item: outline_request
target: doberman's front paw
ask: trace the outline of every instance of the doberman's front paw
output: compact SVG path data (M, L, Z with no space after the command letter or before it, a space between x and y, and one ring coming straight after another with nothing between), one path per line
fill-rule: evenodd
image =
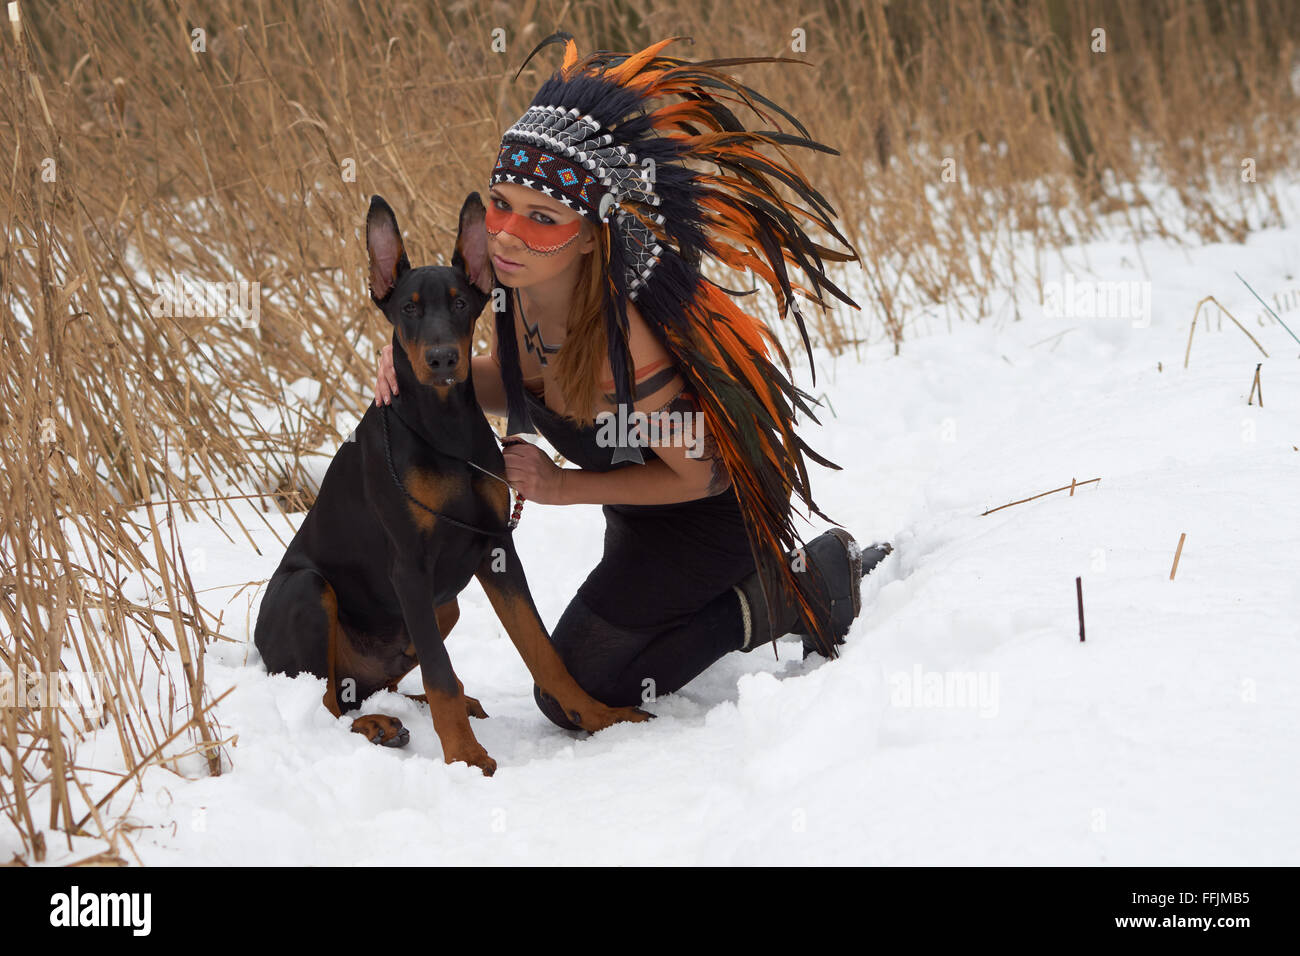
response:
M354 719L350 728L352 732L363 734L370 742L387 747L404 747L410 740L409 732L398 719L382 715L367 715Z
M596 732L620 722L643 722L656 716L635 706L617 707L608 707L592 701L593 706L589 706L581 710L571 709L566 712L570 720L589 732Z
M493 775L497 767L495 760L481 747L467 748L460 752L445 753L444 758L446 763L464 762L472 766L478 767L484 775L489 777Z

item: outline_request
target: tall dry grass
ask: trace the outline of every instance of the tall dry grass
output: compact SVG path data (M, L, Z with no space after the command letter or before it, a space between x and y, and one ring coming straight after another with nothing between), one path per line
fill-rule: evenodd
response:
M175 525L208 515L236 541L255 543L230 502L246 495L267 503L256 515L285 543L290 525L274 510L301 511L312 499L303 457L343 436L338 422L363 411L387 329L367 299L360 227L369 194L383 193L398 211L416 264L446 255L464 195L484 185L502 133L557 62L558 50L545 52L513 83L514 69L539 38L562 25L584 48L633 49L674 33L696 37L668 51L686 57L785 55L812 65L748 66L736 72L803 119L815 137L843 154L793 156L836 207L864 262L852 277L863 311L807 312L833 350L902 345L913 318L940 307L977 321L1000 295L1035 277L1062 243L1120 226L1124 233L1239 239L1251 226L1279 220L1275 178L1294 172L1300 6L1288 0L1149 2L1038 0L784 3L478 2L102 2L19 3L21 17L0 43L0 202L3 206L0 306L4 348L0 494L0 673L16 684L32 673L101 672L104 694L0 708L0 809L21 838L20 860L45 860L50 834L100 837L102 862L130 861L130 835L106 797L137 786L142 769L196 753L209 774L230 766L215 702L224 689L205 686L204 657L213 641L248 639L200 604ZM259 282L260 320L155 314L153 282L176 275L189 282ZM118 738L122 767L78 765L77 743L97 728ZM1243 158L1255 159L1258 182L1241 182ZM1106 52L1093 51L1095 28L1105 29Z

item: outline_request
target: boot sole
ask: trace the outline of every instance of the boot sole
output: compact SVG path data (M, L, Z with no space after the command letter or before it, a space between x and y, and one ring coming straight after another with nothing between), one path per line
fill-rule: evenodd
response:
M860 612L861 606L860 587L862 550L851 534L839 527L828 529L827 533L838 540L843 547L849 562L849 586L852 609L852 616L842 633L837 633L834 638L835 644L843 644L845 635ZM799 635L804 646L804 658L814 652L821 653L811 634L798 630L791 632Z
M840 528L832 528L829 533L842 543L850 560L850 590L852 601L853 619L857 618L861 609L860 582L862 575L862 548L849 533Z

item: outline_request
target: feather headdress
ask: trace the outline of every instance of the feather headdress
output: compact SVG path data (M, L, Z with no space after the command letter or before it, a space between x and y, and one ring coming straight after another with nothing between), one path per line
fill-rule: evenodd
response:
M520 69L546 45L565 42L563 65L540 88L525 114L505 132L491 182L514 182L542 191L608 230L604 317L617 404L633 408L626 302L632 301L672 358L699 405L735 488L773 625L778 593L790 594L814 624L818 644L832 656L836 651L809 599L810 578L788 565L785 552L802 542L792 524L792 496L797 493L810 512L834 523L812 500L804 456L837 471L840 466L815 453L794 431L796 411L815 421L812 396L793 385L789 356L769 328L733 303L732 293L702 276L698 267L704 255L762 278L775 294L782 320L792 311L811 363L811 345L795 292L825 308L824 290L855 309L860 307L825 276L823 261L858 261L857 253L834 226L835 211L792 163L764 156L759 147L803 147L838 155L838 151L813 140L795 117L718 69L746 63L803 61L774 57L731 58L696 62L659 55L663 47L684 37L670 37L633 54L599 51L580 58L572 36L558 31L537 44ZM511 433L534 431L523 391L510 297L495 318ZM774 129L746 131L726 103L743 104L775 126L759 104L784 115L801 135ZM813 243L798 221L813 221L851 251L842 252ZM791 281L786 267L798 266L811 281L811 291ZM789 203L777 194L776 183L789 188L805 205ZM775 349L785 373L770 359Z

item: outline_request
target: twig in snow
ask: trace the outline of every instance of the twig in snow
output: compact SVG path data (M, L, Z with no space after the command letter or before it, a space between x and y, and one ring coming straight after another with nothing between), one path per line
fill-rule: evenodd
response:
M1036 495L1029 498L1011 502L983 512L982 515L990 514L1003 508L1034 500L1037 498L1050 494L1069 489L1072 495L1075 487L1094 482L1100 482L1100 477L1080 482L1072 479L1071 484Z
M1260 403L1259 407L1263 408L1262 393L1262 383L1260 377L1260 369L1263 363L1257 363L1250 393L1248 400L1248 404L1253 404L1253 397L1258 389L1260 399Z
M1170 575L1170 581L1174 580L1181 553L1186 536L1185 532L1179 535L1180 537Z
M1078 607L1079 625L1079 638L1080 642L1085 642L1085 637L1084 618L1081 581L1081 576L1076 576L1076 586Z
M1197 319L1202 306L1207 302L1212 302L1238 326L1251 340L1267 358L1268 353L1245 327L1225 308L1212 295L1205 297L1198 302L1189 331L1189 338L1185 355L1184 368L1188 367L1191 346Z

